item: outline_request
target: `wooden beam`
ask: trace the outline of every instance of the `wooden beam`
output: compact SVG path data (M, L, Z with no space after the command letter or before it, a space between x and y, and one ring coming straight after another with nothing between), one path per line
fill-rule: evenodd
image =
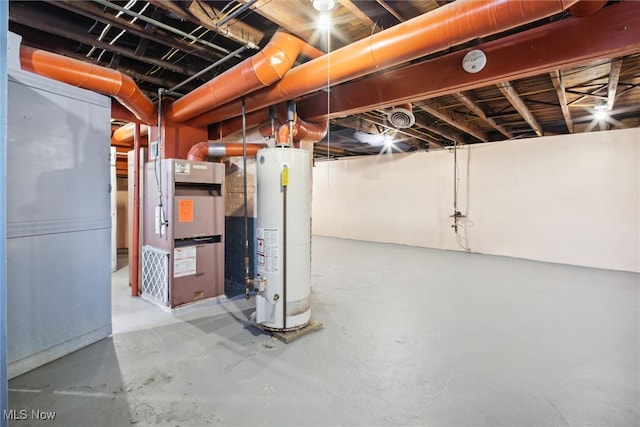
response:
M133 51L104 42L98 40L83 34L86 30L81 28L70 28L70 23L63 20L52 15L46 15L35 9L27 10L21 7L12 7L10 10L10 20L19 24L45 32L92 46L136 60L160 67L185 75L191 75L196 72L187 67L175 65L159 60L147 57L138 57Z
M216 27L216 20L222 15L219 10L212 8L204 3L199 1L193 0L180 3L187 3L186 9L178 5L175 1L163 0L147 0L151 4L167 11L181 18L192 22L238 43L256 48L258 43L263 39L264 33L249 25L235 19L231 20L220 27Z
M401 16L391 7L383 0L376 0L379 5L383 7L386 11L396 18L400 23L405 22L405 19Z
M498 84L498 88L507 99L535 132L539 136L543 136L543 132L541 127L523 100L519 95L514 87L508 82L502 82Z
M477 105L473 98L468 94L462 92L454 94L457 99L461 102L471 111L475 114L481 119L493 127L500 132L506 137L511 139L513 138L513 134L500 125L492 118L488 117L481 107Z
M487 142L488 138L486 134L476 127L468 123L465 123L453 113L448 112L445 108L443 108L438 104L431 102L429 103L423 102L415 104L420 108L427 113L468 134L478 139L483 142Z
M566 95L566 89L563 82L562 75L560 70L556 70L550 74L551 80L556 91L564 118L569 133L574 133L574 127L573 122L569 108Z
M222 57L222 55L198 44L189 44L188 41L181 41L161 30L157 29L152 29L153 25L148 23L143 31L137 26L128 22L123 19L119 19L110 14L102 12L101 8L90 2L84 1L73 1L67 0L63 1L51 0L47 0L50 4L55 6L95 20L104 24L109 24L116 28L122 29L141 38L143 40L150 40L157 43L186 52L192 55L208 61L214 61ZM136 48L136 55L141 56L141 55Z
M607 92L608 96L607 101L607 111L612 111L615 100L618 84L622 66L623 59L621 58L619 59L615 59L611 61L610 71Z
M338 3L346 9L365 25L371 28L371 34L376 33L382 30L376 23L372 20L356 5L350 0L338 0Z
M466 143L460 138L460 136L447 129L428 124L418 117L416 117L415 126L426 130L437 135L438 135L447 140L458 144L459 145ZM445 145L440 141L434 138L433 143L439 147L444 147Z

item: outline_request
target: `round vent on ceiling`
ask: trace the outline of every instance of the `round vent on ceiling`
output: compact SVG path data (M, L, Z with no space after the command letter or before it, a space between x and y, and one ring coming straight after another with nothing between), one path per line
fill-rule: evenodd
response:
M405 104L407 105L397 106L392 108L387 112L388 120L391 125L399 129L409 128L414 125L415 121L415 117L412 112L411 104Z

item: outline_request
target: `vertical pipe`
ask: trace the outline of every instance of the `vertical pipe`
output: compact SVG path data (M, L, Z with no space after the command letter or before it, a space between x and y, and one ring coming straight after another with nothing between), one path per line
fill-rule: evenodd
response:
M250 295L249 286L250 281L249 262L248 224L248 212L247 165L246 119L245 108L245 98L242 96L242 136L243 158L243 185L244 207L244 241L245 251L244 258L245 280L245 298L249 299Z
M131 269L131 296L137 297L139 293L139 241L140 225L139 221L140 215L140 202L139 198L140 190L140 178L139 174L140 164L140 143L141 135L140 124L136 122L134 129L134 157L133 178L134 182L133 187L133 239L132 246L133 253Z
M282 294L283 302L283 330L287 329L286 328L287 306L287 185L283 185L283 296ZM283 184L289 184L284 181L286 180L283 179ZM286 171L287 177L286 179L288 180L288 171Z
M2 96L0 100L0 176L4 177L0 181L0 409L3 415L8 408L8 400L6 358L7 319L6 315L7 293L6 270L6 172L7 134L7 96ZM8 1L0 0L0 93L7 94L7 83L8 79L7 64ZM7 418L2 416L0 422L0 427L7 427Z

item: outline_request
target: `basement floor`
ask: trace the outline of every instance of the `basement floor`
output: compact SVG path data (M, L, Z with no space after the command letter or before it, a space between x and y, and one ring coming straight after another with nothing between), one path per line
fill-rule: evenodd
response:
M640 328L640 275L635 274L552 264L501 257L327 238L313 237L312 317L325 327L287 345L255 328L248 321L255 300L236 299L213 305L183 309L171 316L145 300L129 297L126 266L113 275L113 336L10 381L10 408L56 412L54 421L16 420L10 425L109 426L311 425L586 426L640 426L639 332Z

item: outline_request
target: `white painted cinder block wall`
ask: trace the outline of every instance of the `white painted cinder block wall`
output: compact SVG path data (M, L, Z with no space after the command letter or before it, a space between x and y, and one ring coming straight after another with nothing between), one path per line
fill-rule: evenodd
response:
M469 248L473 252L608 269L640 272L640 129L622 130L547 137L464 146L458 149L459 183L458 208L467 217L462 219L458 239L452 228L454 155L448 150L369 157L317 163L314 171L312 225L314 234L377 242L384 242L451 250Z

